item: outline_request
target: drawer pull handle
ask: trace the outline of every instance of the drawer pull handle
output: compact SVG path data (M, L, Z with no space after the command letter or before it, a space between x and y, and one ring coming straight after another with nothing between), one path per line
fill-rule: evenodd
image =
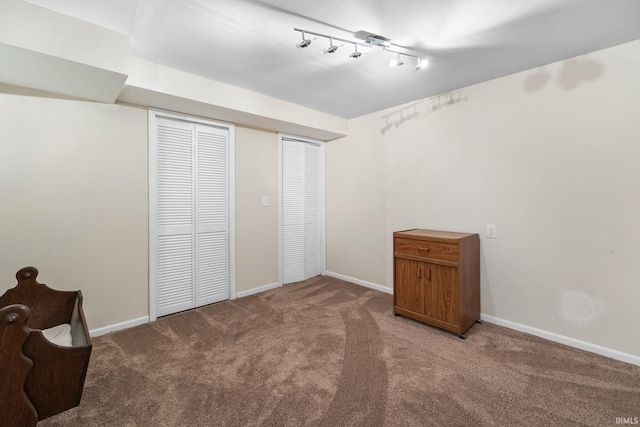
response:
M418 250L423 251L429 252L430 250L430 248L428 247L418 247Z

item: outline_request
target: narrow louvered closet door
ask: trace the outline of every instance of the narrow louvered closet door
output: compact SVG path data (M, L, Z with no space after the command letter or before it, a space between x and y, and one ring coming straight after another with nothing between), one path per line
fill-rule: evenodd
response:
M230 298L230 235L231 231L230 188L230 144L229 129L185 120L157 116L157 126L154 130L156 144L150 149L151 179L151 198L150 203L152 234L150 252L151 303L157 317L224 300Z
M218 302L229 298L228 276L228 222L227 215L228 209L227 160L228 130L201 125L197 125L196 130L197 161L196 202L196 256L196 306Z
M282 246L282 279L284 284L300 281L322 274L323 268L323 227L322 223L323 197L321 182L322 177L321 146L315 144L282 138L281 162L282 172L282 234L281 238Z
M193 163L194 151L194 126L189 123L162 118L158 120L157 137L157 268L156 272L157 288L157 312L159 316L193 308L194 304L193 270L194 242L194 194L193 190L194 170Z
M304 245L305 251L305 280L309 278L322 274L321 261L321 217L320 212L321 208L320 189L320 146L304 143L304 152L305 188L304 195L305 241Z
M304 180L304 146L301 142L284 140L282 144L282 252L283 284L305 280L305 251L304 228L304 193L305 189Z

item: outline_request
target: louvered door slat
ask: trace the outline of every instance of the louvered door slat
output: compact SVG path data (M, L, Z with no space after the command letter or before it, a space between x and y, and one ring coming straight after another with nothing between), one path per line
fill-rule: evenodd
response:
M188 309L193 307L193 242L192 235L165 235L158 238L158 263L157 286L158 298L157 309L160 316Z
M227 187L227 131L212 127L198 126L197 130L198 144L198 153L197 157L198 167L197 195L198 221L198 227L217 225L226 228L227 218Z
M226 231L221 232L203 233L198 234L198 258L197 262L198 268L198 285L197 289L198 297L198 305L208 304L220 301L228 298L228 273L227 250L228 244Z
M291 224L283 227L283 234L282 238L283 246L283 268L284 284L291 283L304 280L304 232L302 224Z
M157 138L158 146L157 177L158 187L157 191L158 199L158 225L161 229L174 226L191 226L193 222L193 146L192 142L193 136L193 128L189 124L173 120L160 119L158 123L158 131ZM160 234L171 234L172 230L161 230Z

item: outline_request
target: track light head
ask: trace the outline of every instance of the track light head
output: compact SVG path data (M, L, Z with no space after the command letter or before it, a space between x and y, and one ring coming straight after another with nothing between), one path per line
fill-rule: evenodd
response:
M428 60L427 60L420 57L417 59L417 63L415 69L416 71L425 69L427 68L429 64Z
M305 39L305 34L303 30L302 35L302 40L300 43L296 44L296 47L299 49L308 47L311 43L312 40L310 39Z
M350 58L355 59L359 58L362 54L362 53L358 51L357 46L357 44L354 44L354 49L355 47L354 53L353 51L350 55L349 54Z
M334 39L330 38L330 47L324 50L325 55L326 54L330 54L336 52L338 48L342 46L343 45L337 46L339 45L333 45L333 40Z
M400 57L400 55L398 52L397 57L397 59L391 59L389 63L390 68L391 67L395 67L404 65L404 61L403 63Z
M327 54L334 53L338 48L338 46L333 45L323 51L325 52L323 53Z

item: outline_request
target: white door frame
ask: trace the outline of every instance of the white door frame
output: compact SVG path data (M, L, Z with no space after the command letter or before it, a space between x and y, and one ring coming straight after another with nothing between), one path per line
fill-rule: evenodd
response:
M290 140L313 144L319 146L320 150L320 165L319 169L320 197L320 223L321 229L320 233L321 249L321 274L325 275L326 271L326 212L325 169L325 141L283 133L278 133L278 172L279 204L278 237L279 280L278 285L283 287L283 258L282 254L283 246L283 173L282 168L283 140Z
M149 315L149 321L155 321L157 317L157 269L152 268L152 263L158 259L157 212L157 159L158 155L157 146L157 119L166 118L207 125L227 129L229 137L228 142L228 157L227 162L228 184L228 231L229 241L228 245L229 257L229 299L235 299L236 295L235 229L235 125L223 122L209 120L184 114L148 108L148 125L149 135L148 139L149 199Z

